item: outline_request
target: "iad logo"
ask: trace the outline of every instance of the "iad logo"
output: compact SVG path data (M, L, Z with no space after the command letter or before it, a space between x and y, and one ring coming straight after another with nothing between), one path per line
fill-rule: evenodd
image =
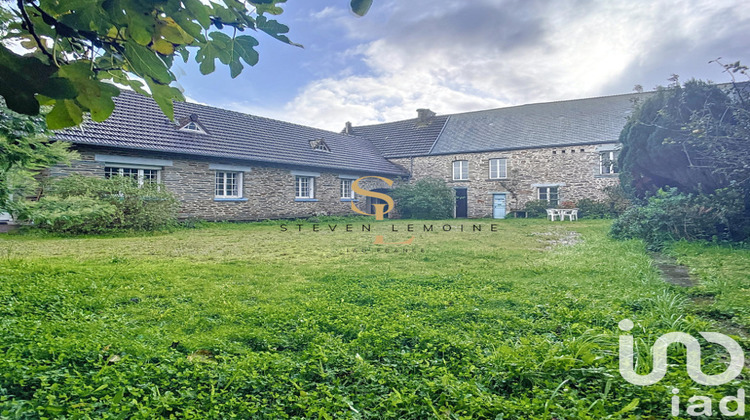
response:
M669 345L676 343L682 343L687 348L687 372L691 379L699 384L709 386L717 386L727 384L741 374L744 364L744 353L742 347L733 339L723 334L712 332L700 332L701 336L708 342L718 344L725 348L729 354L730 360L728 367L722 374L708 375L703 372L701 366L701 347L699 341L694 337L688 334L680 332L671 332L658 337L651 350L653 361L653 368L650 373L642 375L635 372L634 363L634 341L632 335L621 335L619 339L619 370L623 378L634 385L647 386L655 384L662 380L666 374L668 364L667 355ZM720 403L720 410L723 415L728 416L745 415L745 394L744 389L740 389L737 397L729 396L722 399ZM694 396L689 399L689 403L702 402L688 407L687 414L693 416L704 415L711 416L713 412L711 398L701 396ZM626 319L619 322L619 328L623 331L628 332L632 330L634 326L632 320ZM679 397L675 395L672 399L672 414L676 417L680 413ZM729 402L735 402L737 406L736 410L730 410L728 406ZM679 390L674 389L672 394L679 394Z

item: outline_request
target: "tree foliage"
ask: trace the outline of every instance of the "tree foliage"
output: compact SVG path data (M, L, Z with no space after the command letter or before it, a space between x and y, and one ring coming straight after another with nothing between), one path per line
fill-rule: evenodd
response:
M30 193L37 186L34 176L41 170L57 163L66 161L72 156L68 149L68 145L64 143L49 143L48 134L43 117L22 115L5 108L0 98L0 212L7 212L14 213L18 210L11 199L13 195L22 197Z
M287 36L289 28L271 17L283 13L280 5L287 0L271 0L207 2L199 0L161 0L153 1L131 0L19 0L0 5L0 80L0 96L4 97L9 108L19 113L38 115L42 104L54 107L46 116L50 130L79 125L87 112L94 121L104 121L114 110L113 97L120 93L116 85L126 86L146 95L150 94L168 117L173 118L173 100L185 100L181 91L171 85L176 79L172 67L175 59L189 60L192 55L202 74L209 74L216 70L216 60L228 67L233 78L239 76L245 65L254 66L259 58L256 48L259 44L255 36L245 34L247 30L265 34L286 44L295 45ZM365 15L373 0L351 0L351 8L356 14ZM22 55L9 48L11 44L22 47L27 54Z
M639 198L644 198L667 186L675 187L684 192L710 192L733 185L747 190L750 182L750 168L747 164L750 160L750 105L748 101L749 87L747 83L734 83L728 88L697 80L691 80L682 85L675 80L669 87L658 89L654 95L643 101L633 114L622 132L620 140L623 145L620 155L621 181L629 193Z

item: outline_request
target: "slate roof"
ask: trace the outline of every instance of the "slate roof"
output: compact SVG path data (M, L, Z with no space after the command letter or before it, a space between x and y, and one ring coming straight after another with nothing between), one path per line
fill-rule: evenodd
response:
M178 126L164 115L152 99L129 91L123 91L115 100L116 106L113 115L104 122L87 121L80 127L55 132L55 139L80 144L163 152L257 162L261 162L349 172L354 174L369 173L395 175L407 175L404 169L387 161L371 143L366 139L198 104L181 102L175 102L175 122L194 114L207 134L178 131ZM330 148L330 152L312 150L310 141L323 139Z
M616 142L633 108L633 99L642 99L653 93L634 93L620 95L524 105L433 117L431 125L425 127L417 125L417 119L373 125L352 127L351 134L367 138L388 158L505 150Z
M616 142L634 106L633 101L638 98L644 99L649 93L635 93L621 95L554 102L533 104L451 115L430 154L445 154L561 146L597 143Z
M366 126L354 126L350 131L351 135L367 138L387 158L418 156L428 155L445 125L449 116L434 116L430 120L428 125L418 124L418 120L414 119Z

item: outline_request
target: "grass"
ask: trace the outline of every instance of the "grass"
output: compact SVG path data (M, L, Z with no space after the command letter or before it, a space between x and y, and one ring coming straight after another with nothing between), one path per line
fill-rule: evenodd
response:
M668 418L672 386L682 389L683 401L693 394L717 396L735 392L740 382L710 389L698 387L684 373L684 355L675 350L673 363L678 364L660 384L645 388L627 384L618 373L618 322L626 317L635 321L640 362L648 368L648 343L668 331L716 331L711 317L692 311L688 292L663 283L640 241L618 242L607 238L608 221L553 222L525 219L499 221L496 232L490 232L491 220L465 221L463 233L455 220L434 222L437 232L422 232L421 223L402 221L374 223L371 233L357 231L364 219L330 219L339 226L331 232L325 219L316 233L309 222L282 233L278 222L250 224L218 224L160 235L104 237L54 238L29 235L8 236L0 241L0 418L269 418L518 419ZM705 371L722 371L721 352L707 348ZM412 245L373 246L374 235L382 233L388 243L415 237ZM727 253L724 267L730 279L742 273L734 273L735 256ZM700 258L700 248L679 251L686 257ZM747 299L730 305L747 312ZM471 224L483 223L482 232L471 232ZM406 233L408 223L415 224L417 232ZM451 232L442 231L442 224L452 224ZM356 232L343 231L348 221Z
M673 244L668 251L678 262L691 268L691 272L698 280L698 287L690 290L690 295L699 303L696 308L701 315L732 324L750 336L750 249L743 248L736 249L728 246L710 245L683 241Z

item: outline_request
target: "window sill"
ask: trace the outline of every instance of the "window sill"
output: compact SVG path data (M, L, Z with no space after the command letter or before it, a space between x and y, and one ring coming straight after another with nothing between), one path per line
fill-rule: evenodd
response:
M246 198L214 198L214 201L217 202L246 202L249 200Z
M488 181L504 181L509 179L506 177L502 178L488 178Z
M468 179L453 179L452 182L470 182L470 180Z
M613 174L599 174L595 175L595 178L617 178L619 177L619 173L615 173Z
M295 198L295 202L316 202L320 201L318 199L306 198Z
M344 202L359 202L359 200L357 199L343 198L339 201Z

